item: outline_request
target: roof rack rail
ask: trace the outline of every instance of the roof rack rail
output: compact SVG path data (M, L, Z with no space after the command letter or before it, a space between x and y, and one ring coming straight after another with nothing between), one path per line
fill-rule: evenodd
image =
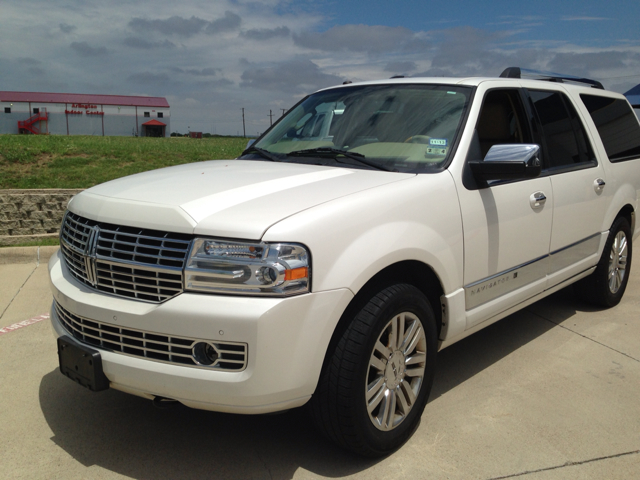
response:
M536 79L562 83L565 81L591 85L592 87L604 90L604 86L599 82L595 80L574 76L536 70L526 69L518 67L508 67L500 75L501 78L522 78L523 75Z

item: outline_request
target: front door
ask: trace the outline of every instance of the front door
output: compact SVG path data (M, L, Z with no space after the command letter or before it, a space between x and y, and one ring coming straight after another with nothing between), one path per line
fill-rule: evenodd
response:
M508 182L495 182L487 188L476 188L460 185L458 190L464 229L464 282L467 316L467 329L543 291L546 284L546 273L551 231L554 200L550 177L539 178ZM484 92L483 102L476 126L475 147L470 148L470 154L483 158L491 146L497 144L533 143L532 135L519 89L494 89Z

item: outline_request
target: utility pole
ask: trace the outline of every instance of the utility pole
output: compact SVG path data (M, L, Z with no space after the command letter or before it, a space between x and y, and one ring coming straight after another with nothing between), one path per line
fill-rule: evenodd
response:
M246 137L245 122L244 107L242 107L242 113L243 131L243 137L247 138Z
M271 108L270 110L269 116L270 118L270 125L272 125L272 121L273 115Z
M280 116L284 116L284 115L286 111L286 109L281 109L282 111L282 115Z

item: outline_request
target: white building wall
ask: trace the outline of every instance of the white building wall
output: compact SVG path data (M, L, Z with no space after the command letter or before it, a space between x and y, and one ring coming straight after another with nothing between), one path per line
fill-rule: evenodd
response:
M94 104L96 108L75 107L71 104L32 102L0 102L0 134L18 134L18 121L26 120L33 115L33 108L39 108L41 113L46 109L48 116L48 122L39 122L41 132L57 135L94 135L117 136L138 136L143 134L142 124L153 118L166 124L165 136L170 136L170 109L166 108L117 105L106 105ZM5 113L5 108L10 108L12 113ZM144 117L144 112L149 112L150 117ZM79 113L64 113L66 112L81 112ZM157 117L160 111L162 117ZM86 112L100 112L95 114Z

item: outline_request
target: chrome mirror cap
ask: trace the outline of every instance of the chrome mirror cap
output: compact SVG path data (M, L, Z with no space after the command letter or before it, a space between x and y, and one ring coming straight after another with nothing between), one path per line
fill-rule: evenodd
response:
M493 145L488 152L484 159L485 162L524 162L525 164L533 166L540 163L539 155L540 151L540 147L536 144L502 144L500 145Z

